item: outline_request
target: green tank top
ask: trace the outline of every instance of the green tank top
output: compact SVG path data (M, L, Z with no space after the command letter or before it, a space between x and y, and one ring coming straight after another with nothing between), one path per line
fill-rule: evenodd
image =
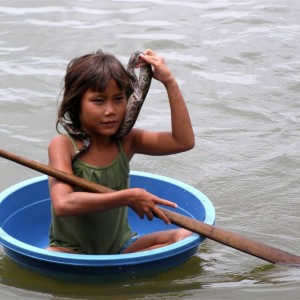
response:
M131 231L129 224L128 225L127 207L121 207L102 212L82 216L62 217L56 216L51 206L52 219L50 229L50 246L65 247L69 248L83 254L114 254L118 253L127 240L134 235ZM122 148L121 142L117 140L117 145L119 150L119 154L111 164L103 167L96 167L85 163L78 159L73 162L73 171L75 175L88 180L93 181L116 190L121 190L127 188L129 184L129 162L127 157ZM71 139L76 152L77 148L73 140ZM80 189L76 188L77 192Z

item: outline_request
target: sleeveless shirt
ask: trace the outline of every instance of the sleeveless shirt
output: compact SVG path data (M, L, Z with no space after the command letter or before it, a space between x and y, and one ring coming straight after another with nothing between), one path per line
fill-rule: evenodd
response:
M65 247L76 251L82 254L115 254L119 252L128 239L135 235L131 231L129 224L128 225L127 207L120 207L101 212L81 216L61 217L56 216L51 205L51 210L52 218L50 228L50 246ZM120 140L116 141L119 151L118 156L114 159L112 163L106 166L100 167L93 166L76 159L73 163L73 173L77 176L103 185L115 190L121 190L127 188L129 184L129 162L127 157L123 150ZM76 151L77 147L72 138L68 136L71 140ZM81 191L76 186L75 191Z

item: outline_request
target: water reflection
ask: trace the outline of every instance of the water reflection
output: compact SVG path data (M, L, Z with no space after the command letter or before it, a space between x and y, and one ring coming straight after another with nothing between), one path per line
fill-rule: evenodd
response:
M78 274L72 279L53 276L45 276L24 268L5 257L1 259L1 284L11 287L13 292L18 293L14 288L30 291L39 299L69 299L94 299L95 295L101 294L104 299L117 299L121 297L125 299L154 299L159 296L181 298L200 292L200 290L213 289L248 287L255 285L256 287L277 284L282 285L296 280L300 280L300 269L293 269L281 266L277 266L270 264L259 264L253 268L244 267L244 273L239 269L234 272L228 269L221 270L222 266L222 262L220 257L216 259L212 249L207 244L202 250L200 255L194 257L187 262L177 268L157 274L145 274L141 276L133 273L130 277L107 278L93 277L85 277ZM221 271L219 275L215 276L218 269ZM236 261L232 263L238 265L241 263ZM70 291L72 291L72 297L70 298Z

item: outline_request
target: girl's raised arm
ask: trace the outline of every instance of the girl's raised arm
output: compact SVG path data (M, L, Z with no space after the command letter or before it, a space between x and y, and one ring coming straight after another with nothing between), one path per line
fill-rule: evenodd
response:
M193 130L187 107L177 82L175 78L165 63L164 59L151 50L147 50L141 57L142 62L137 67L145 62L151 64L153 68L153 77L163 83L168 95L171 113L171 131L167 132L151 132L140 130L134 130L132 135L134 152L152 155L164 155L182 152L192 149L195 143Z

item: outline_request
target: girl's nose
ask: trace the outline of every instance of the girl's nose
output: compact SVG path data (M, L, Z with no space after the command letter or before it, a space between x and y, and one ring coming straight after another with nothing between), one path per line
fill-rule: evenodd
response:
M115 106L111 103L107 103L106 107L105 108L105 114L107 115L114 114L115 112Z

